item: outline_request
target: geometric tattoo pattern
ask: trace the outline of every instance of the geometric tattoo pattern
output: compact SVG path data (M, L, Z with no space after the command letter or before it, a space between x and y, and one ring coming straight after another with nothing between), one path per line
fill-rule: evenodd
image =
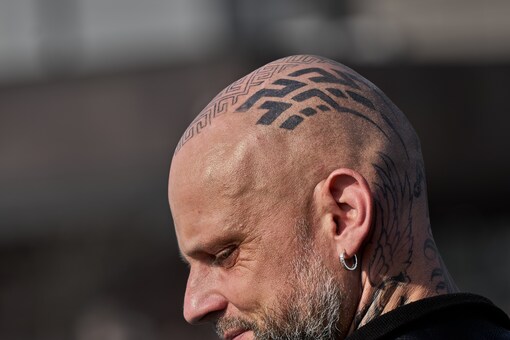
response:
M201 112L192 122L179 141L175 151L176 152L188 141L201 132L201 130L210 125L213 119L227 112L228 108L238 103L239 98L248 94L251 88L257 87L270 78L287 70L304 64L325 63L332 62L328 59L316 56L297 55L280 59L262 67L233 83L226 88L217 95Z
M344 106L339 103L342 99L354 101L372 110L376 110L374 104L367 98L359 93L361 89L360 84L364 84L364 80L361 80L353 74L334 69L332 74L321 67L311 67L292 72L283 76L252 95L244 103L239 103L239 98L246 96L252 88L258 87L268 80L290 69L309 64L332 64L331 60L316 56L297 55L280 59L262 67L233 83L218 94L201 112L192 122L183 135L177 145L175 152L179 151L182 146L211 124L213 119L225 113L232 107L238 105L236 112L244 113L256 105L257 109L263 110L263 114L258 119L257 124L264 125L270 125L286 114L295 103L306 103L312 100L320 103L316 105L310 105L288 116L278 126L283 129L293 130L307 119L321 112L334 110L334 112L351 114L364 120L380 131L385 137L389 138L385 131L367 116L351 107ZM308 84L296 79L303 76L308 76L308 80L314 83L327 85L324 91L315 87L310 88ZM386 121L390 126L392 122Z
M354 91L361 89L353 76L339 70L334 69L335 75L321 68L315 67L298 70L289 74L284 78L278 79L271 84L276 88L265 88L258 91L250 97L241 105L237 108L236 112L245 112L255 106L259 101L263 101L257 108L265 111L256 124L270 125L274 123L283 113L292 107L295 102L299 103L314 99L319 101L320 105L306 107L299 112L295 112L284 120L278 127L289 130L293 130L307 118L312 116L321 111L329 111L333 109L337 112L349 113L357 116L367 121L373 125L384 134L386 133L367 116L351 108L343 106L339 103L337 99L351 99L374 111L375 107L369 99ZM314 83L318 83L330 85L323 91L315 87L307 89L307 84L293 79L293 78L307 76L309 80ZM351 89L343 91L334 85L342 85ZM285 97L285 101L281 100Z

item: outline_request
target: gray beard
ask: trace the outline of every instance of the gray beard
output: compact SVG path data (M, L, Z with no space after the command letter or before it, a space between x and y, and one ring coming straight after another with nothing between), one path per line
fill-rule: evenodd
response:
M266 310L261 317L260 324L239 318L220 319L215 327L220 338L225 329L238 327L253 330L256 339L261 340L329 340L340 339L342 334L338 328L342 300L341 287L335 282L335 278L322 263L318 255L306 245L293 263L294 270L289 280L295 284L289 293L281 292L275 306Z

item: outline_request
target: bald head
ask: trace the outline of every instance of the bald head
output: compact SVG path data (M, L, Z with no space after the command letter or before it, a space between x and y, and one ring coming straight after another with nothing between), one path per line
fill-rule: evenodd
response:
M350 256L359 253L362 271L359 277L345 281L343 275L339 280L347 284L365 283L357 303L355 316L349 314L355 327L378 315L397 299L394 293L411 282L431 286L430 273L440 262L429 229L422 158L419 141L408 120L376 86L346 66L321 57L311 56L292 56L269 63L230 85L217 95L193 121L180 140L174 155L170 175L169 196L181 250L186 254L196 254L207 242L198 236L197 225L221 225L218 234L226 234L227 230L258 229L266 228L275 234L275 224L289 223L299 217L305 217L315 229L332 221L337 224L334 232L340 234L352 225L353 232L344 238L332 238L340 252L349 249ZM434 276L436 288L447 290L446 276ZM400 301L412 301L412 294L400 293ZM201 214L208 209L224 214Z
M377 87L346 66L324 58L312 56L292 56L269 63L230 85L217 95L195 119L183 135L177 147L172 168L176 173L182 164L185 177L190 177L192 168L198 172L192 176L195 182L198 178L217 178L221 191L230 194L253 194L259 190L269 190L271 194L285 195L305 202L310 195L313 186L335 168L346 167L358 171L370 182L377 182L379 168L372 166L379 163L384 167L389 158L395 166L394 170L416 173L421 165L421 153L418 139L406 118ZM178 184L170 176L171 188L178 186L184 177L177 176ZM289 189L294 195L289 196Z

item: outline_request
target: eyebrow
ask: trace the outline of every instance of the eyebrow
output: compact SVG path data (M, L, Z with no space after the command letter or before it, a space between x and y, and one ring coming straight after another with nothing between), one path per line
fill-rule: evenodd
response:
M191 266L190 261L186 258L195 258L199 255L209 253L204 250L205 249L213 248L215 246L219 248L222 246L232 242L232 240L228 238L223 237L219 237L219 239L214 239L207 242L199 242L195 248L190 249L187 256L183 253L182 249L179 248L179 256L182 262L189 267ZM239 232L244 229L244 224L234 223L225 229L229 229L234 232Z
M186 264L189 267L191 267L190 260L189 262L188 258L195 259L203 258L204 255L208 255L217 251L219 251L224 247L228 245L234 243L238 243L234 239L230 238L221 238L210 240L208 242L196 244L196 248L193 248L185 255L181 248L179 251L179 256L182 262Z

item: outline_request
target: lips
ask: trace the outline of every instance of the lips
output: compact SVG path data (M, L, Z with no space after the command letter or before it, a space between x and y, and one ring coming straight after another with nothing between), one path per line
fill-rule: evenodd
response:
M247 340L248 338L248 334L249 330L245 329L235 329L237 330L233 330L227 331L224 335L224 339L227 340Z

